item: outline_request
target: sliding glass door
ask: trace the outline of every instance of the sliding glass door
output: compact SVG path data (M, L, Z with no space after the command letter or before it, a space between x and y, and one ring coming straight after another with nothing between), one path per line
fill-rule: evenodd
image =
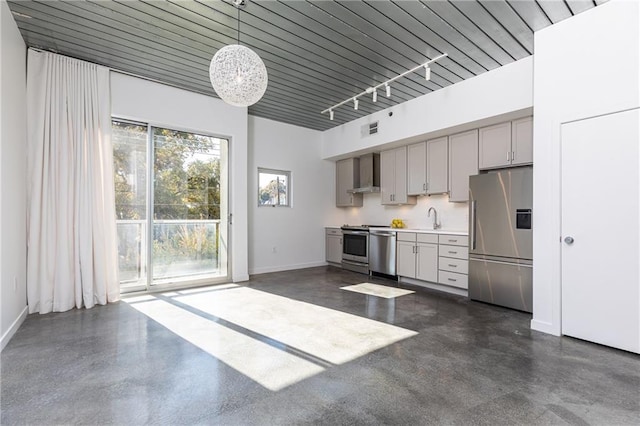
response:
M114 171L121 288L123 292L183 286L228 281L228 140L221 138L121 121L113 120Z

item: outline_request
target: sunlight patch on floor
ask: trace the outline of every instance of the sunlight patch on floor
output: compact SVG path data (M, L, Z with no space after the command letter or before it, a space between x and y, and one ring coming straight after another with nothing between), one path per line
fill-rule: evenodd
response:
M414 291L393 287L370 283L363 283L349 286L341 287L341 289L373 296L381 297L389 299L409 294L415 293Z
M203 293L196 296L177 296L176 300L260 334L264 335L297 349L334 364L340 364L350 361L375 350L417 334L416 332L373 320L245 287L241 287L221 292Z
M366 354L417 334L417 332L385 323L238 285L224 285L190 290L183 290L164 293L158 296L148 295L123 299L130 305L176 334L268 389L276 391L324 371L328 365L346 363ZM261 338L270 339L271 344L264 342Z
M139 298L130 298L125 300L133 307L189 342L215 357L230 367L245 375L268 389L276 391L311 376L323 371L323 367L269 345L261 341L238 332L167 302L151 296L143 296Z

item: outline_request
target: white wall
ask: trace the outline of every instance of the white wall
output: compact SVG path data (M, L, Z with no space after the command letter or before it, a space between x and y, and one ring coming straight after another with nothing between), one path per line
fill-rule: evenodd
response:
M534 87L534 228L534 267L532 328L557 335L561 333L561 258L560 235L561 231L560 178L560 127L562 123L632 108L640 106L640 60L639 7L638 2L613 0L535 33ZM593 194L595 208L601 209L605 223L607 216L606 194ZM607 174L607 170L593 170L593 173Z
M230 138L230 211L233 215L233 224L231 228L231 268L233 282L248 280L248 226L247 203L247 108L232 107L218 99L115 72L111 72L112 116L129 119L180 130L186 130Z
M27 148L26 133L26 47L5 1L0 1L0 194L0 263L1 285L0 290L1 318L0 323L1 341L0 350L6 345L26 316L27 312L26 297L26 180L27 176L26 167Z
M249 273L253 274L321 265L325 263L324 236L323 224L335 204L333 187L335 179L334 163L320 159L321 145L321 132L257 117L249 116L249 253ZM258 167L291 171L292 208L257 207Z
M525 116L530 115L533 102L533 57L528 57L444 88L331 129L324 132L322 158L333 159L349 156L354 153L371 151L375 148L379 149L394 143L404 143L422 140ZM375 135L361 137L361 127L375 121L379 121L379 132ZM336 109L335 114L340 114L340 109ZM393 112L393 116L389 117L388 112ZM363 98L362 102L370 102ZM349 108L347 104L341 108Z

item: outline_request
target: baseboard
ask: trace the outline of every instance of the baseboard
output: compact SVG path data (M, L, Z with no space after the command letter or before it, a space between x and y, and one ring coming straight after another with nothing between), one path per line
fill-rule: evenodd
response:
M264 267L251 269L249 272L250 275L254 275L259 274L284 271L301 269L322 266L326 266L328 262L322 261L318 261L316 262L312 262L299 264L287 265L282 265L270 267Z
M25 320L28 313L28 306L26 306L9 328L3 335L0 341L0 352L2 351L16 332Z
M247 275L233 276L232 278L232 282L236 283L238 282L242 282L249 281L250 278L248 274Z
M550 323L532 319L530 323L531 329L537 331L556 336L560 336L561 334L557 327Z

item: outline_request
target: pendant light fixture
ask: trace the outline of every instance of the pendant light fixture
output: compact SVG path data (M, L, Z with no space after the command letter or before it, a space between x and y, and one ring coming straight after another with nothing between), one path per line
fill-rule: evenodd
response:
M260 100L266 91L268 80L267 70L259 55L247 47L240 45L240 10L246 7L248 0L232 0L233 5L238 9L238 43L226 46L218 50L212 58L209 70L211 83L218 96L225 102L233 106L246 107L254 104Z

